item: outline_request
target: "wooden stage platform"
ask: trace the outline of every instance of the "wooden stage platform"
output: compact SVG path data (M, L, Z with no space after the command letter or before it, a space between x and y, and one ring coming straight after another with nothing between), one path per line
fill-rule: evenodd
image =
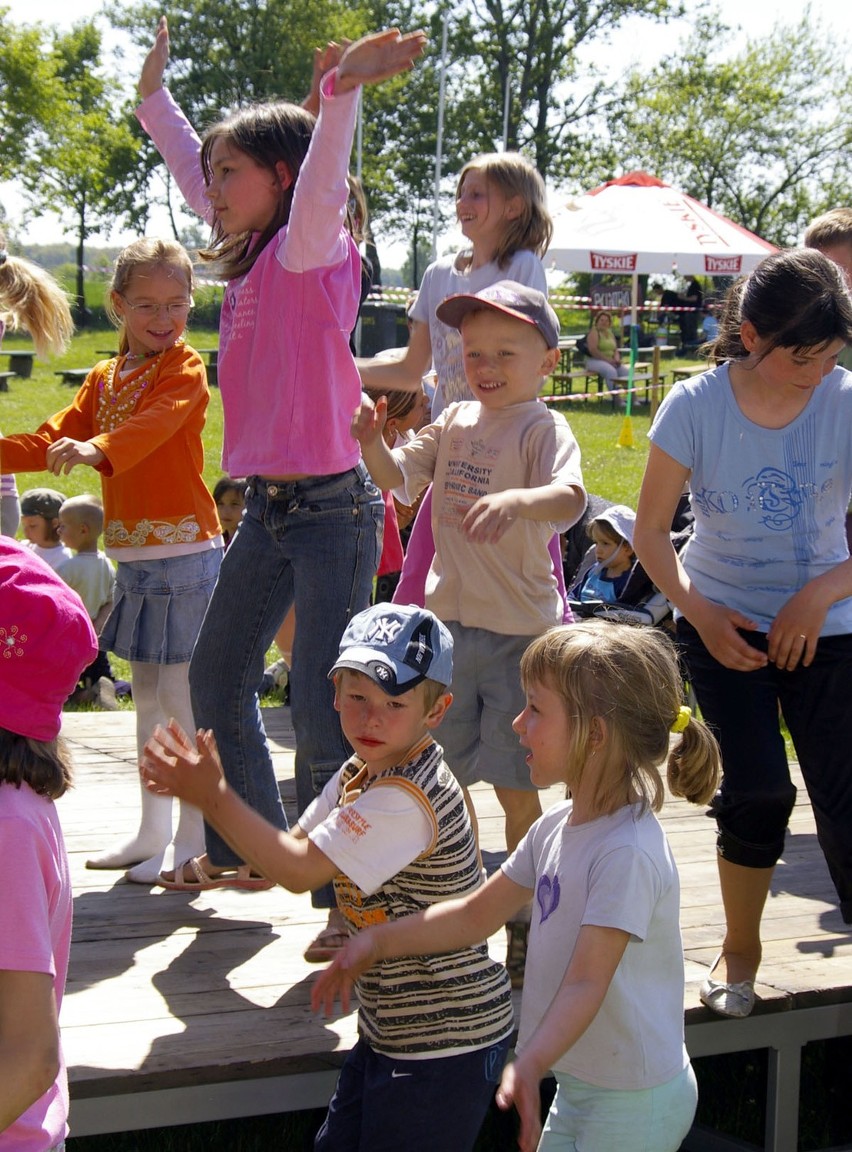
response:
M71 744L76 766L76 787L58 803L70 857L75 895L75 921L70 974L61 1020L70 1080L72 1136L316 1107L326 1103L339 1066L354 1037L354 1015L328 1020L312 1016L308 998L315 967L304 963L301 953L325 920L308 899L279 890L255 894L225 889L193 895L126 883L121 873L86 871L86 857L137 828L138 802L133 712L65 714L64 734ZM795 1152L800 1049L809 1040L852 1034L852 930L842 922L814 830L802 783L783 861L778 865L764 921L765 948L757 1010L748 1021L723 1021L699 1005L698 988L714 958L723 931L714 857L715 824L683 801L668 801L662 818L680 869L687 982L685 1000L688 1043L694 1057L763 1047L771 1049L766 1150ZM293 812L293 734L287 707L264 712L287 810ZM487 863L498 862L503 823L491 789L481 785L474 790ZM695 1129L684 1147L697 1152L743 1146ZM505 935L491 939L493 955L505 957ZM542 801L560 798L556 789Z

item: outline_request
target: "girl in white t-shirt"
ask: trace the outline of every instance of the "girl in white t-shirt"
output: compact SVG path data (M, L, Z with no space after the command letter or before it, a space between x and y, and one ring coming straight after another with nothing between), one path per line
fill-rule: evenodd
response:
M719 771L718 747L708 729L681 704L682 687L673 645L656 631L594 620L553 629L531 642L520 667L528 704L513 724L528 754L531 779L541 788L564 782L572 798L549 809L534 825L501 870L476 892L408 918L361 931L317 980L311 1003L330 1009L337 993L345 1003L357 975L387 957L439 953L488 936L532 897L533 909L516 1058L504 1071L496 1102L503 1108L516 1107L521 1119L519 1145L523 1152L581 1147L590 1152L676 1151L691 1126L698 1094L684 1043L683 1008L684 979L677 870L655 812L661 808L665 789L657 766L667 759L669 790L696 803L706 803L715 792ZM558 1089L541 1139L539 1082L552 1070ZM668 749L671 730L681 735L672 752Z
M461 171L456 192L456 216L469 247L434 261L427 268L410 313L411 329L408 345L400 359L356 359L364 388L385 390L406 387L415 389L431 365L435 369L436 385L430 410L433 421L449 403L473 399L464 375L460 332L438 319L436 310L446 297L457 294L474 294L506 278L548 293L542 259L552 236L552 222L547 209L545 184L538 170L520 153L484 154L469 161ZM431 526L431 488L426 494L411 533L401 578L393 599L399 604L425 604L425 579L435 552ZM561 573L561 562L554 569Z

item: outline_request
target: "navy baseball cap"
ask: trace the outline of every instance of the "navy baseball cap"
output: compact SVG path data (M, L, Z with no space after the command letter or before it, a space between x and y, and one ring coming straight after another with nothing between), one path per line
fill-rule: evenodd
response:
M407 606L390 603L378 603L357 614L349 623L340 642L339 656L329 675L330 679L337 670L352 669L367 675L390 696L398 696L429 679L448 686L452 679L452 638L446 627L428 610L412 605Z
M510 280L501 280L474 294L458 294L446 298L436 309L437 318L451 327L459 329L465 316L474 311L491 309L525 322L537 328L549 349L558 347L560 327L558 317L543 293L529 286Z

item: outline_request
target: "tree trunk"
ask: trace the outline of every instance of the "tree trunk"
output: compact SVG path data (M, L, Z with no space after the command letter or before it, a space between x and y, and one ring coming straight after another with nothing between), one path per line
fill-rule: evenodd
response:
M85 327L90 317L90 313L86 306L84 272L84 248L86 232L85 221L85 205L81 205L79 213L78 228L78 240L76 250L76 290L73 309L74 319L78 327Z

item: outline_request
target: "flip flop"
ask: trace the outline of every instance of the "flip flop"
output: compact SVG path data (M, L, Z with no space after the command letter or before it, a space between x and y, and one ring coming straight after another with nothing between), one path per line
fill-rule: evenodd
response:
M215 877L208 874L202 866L198 857L192 857L174 869L174 878L169 880L162 871L158 876L156 884L168 890L197 892L225 888L232 888L256 891L264 891L275 887L274 881L252 873L249 865L245 864L231 867ZM191 881L185 879L184 870L188 864L197 880Z
M330 962L343 948L350 938L345 928L327 926L317 936L303 953L303 958L309 963L321 963Z

